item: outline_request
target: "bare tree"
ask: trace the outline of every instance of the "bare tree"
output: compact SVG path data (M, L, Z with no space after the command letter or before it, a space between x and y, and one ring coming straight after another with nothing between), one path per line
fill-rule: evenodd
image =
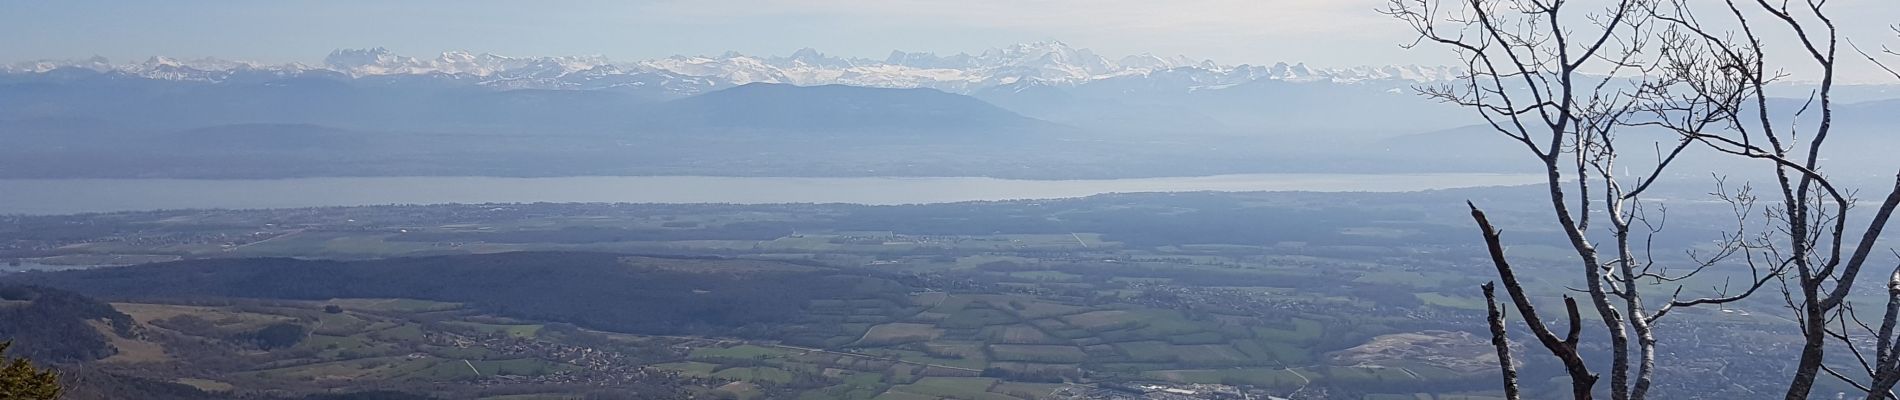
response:
M1607 331L1610 363L1608 394L1614 400L1646 399L1656 371L1656 323L1675 309L1739 301L1776 280L1782 265L1746 262L1751 280L1704 297L1683 297L1683 283L1740 255L1752 254L1740 229L1723 237L1716 251L1699 254L1677 269L1658 261L1649 245L1662 228L1667 209L1649 206L1643 198L1686 150L1704 141L1688 134L1654 145L1654 163L1620 163L1619 135L1629 128L1655 124L1657 118L1687 117L1686 128L1725 122L1712 116L1732 111L1740 96L1712 99L1692 95L1680 105L1668 100L1683 98L1670 90L1704 82L1691 74L1663 70L1674 65L1662 54L1678 54L1662 48L1685 44L1667 33L1678 32L1659 10L1677 5L1656 0L1617 0L1605 8L1585 9L1565 0L1460 0L1450 5L1433 0L1393 0L1384 12L1411 25L1421 35L1414 45L1441 45L1455 51L1468 71L1458 83L1420 88L1426 97L1473 109L1498 133L1520 144L1542 166L1555 226L1565 235L1575 255L1583 295ZM1576 300L1565 295L1570 330L1560 339L1540 316L1506 255L1500 232L1474 204L1473 217L1481 228L1500 280L1518 314L1546 351L1561 360L1571 381L1573 398L1592 398L1599 377L1583 360L1578 344L1582 323ZM1739 211L1753 207L1751 196L1726 196ZM1591 239L1591 232L1604 232L1614 241L1605 249ZM1600 214L1609 218L1607 226L1592 227L1591 217ZM1507 381L1507 395L1515 395L1515 384Z
M1900 342L1895 336L1896 325L1900 325L1900 267L1896 267L1888 276L1886 283L1885 307L1876 328L1863 321L1850 299L1838 303L1831 321L1832 325L1822 327L1822 332L1837 341L1840 346L1850 352L1859 367L1858 371L1841 372L1823 362L1817 367L1822 371L1865 392L1868 399L1898 399L1893 390L1900 380ZM1856 251L1857 258L1861 248L1871 248L1867 241L1877 239L1880 229L1892 211L1895 196L1900 196L1900 177L1896 177L1895 192L1876 214L1873 226L1869 226ZM1900 72L1887 64L1880 56L1895 57L1900 54L1883 45L1878 53L1872 53L1849 42L1850 46L1874 67L1900 81ZM1853 340L1860 333L1871 339L1873 356L1871 360L1862 348L1866 342ZM1804 293L1800 306L1805 310L1808 300ZM1900 37L1900 25L1889 28ZM1848 268L1857 268L1850 259ZM1900 259L1900 252L1894 252L1895 257ZM1791 300L1790 308L1798 307Z
M1895 318L1900 316L1900 282L1889 283L1888 306L1879 329L1863 323L1847 299L1900 199L1900 178L1863 228L1852 229L1855 194L1828 176L1823 165L1825 145L1836 128L1833 93L1840 65L1838 28L1826 10L1826 0L1787 1L1737 0L1691 4L1688 0L1675 0L1651 13L1666 24L1669 42L1662 56L1669 79L1658 90L1680 90L1672 105L1695 103L1704 105L1698 109L1658 109L1656 124L1725 154L1759 160L1772 166L1781 199L1770 211L1771 225L1746 247L1746 259L1785 267L1781 292L1800 329L1804 345L1785 399L1808 399L1817 378L1824 372L1867 391L1869 398L1891 398L1889 391L1900 376L1892 347ZM1820 81L1807 102L1788 115L1777 115L1778 108L1767 93L1768 85L1788 75L1767 65L1763 37L1777 33L1799 44L1798 62L1812 64ZM1843 342L1863 369L1865 380L1840 372L1825 362L1829 340ZM1877 337L1873 362L1851 341L1850 323ZM1712 8L1733 29L1719 30L1697 18L1696 5ZM1803 117L1818 114L1810 127L1798 123Z
M1900 266L1896 266L1887 282L1886 307L1878 331L1869 331L1876 337L1876 361L1873 365L1861 364L1870 382L1865 388L1872 399L1893 399L1900 398L1893 391L1896 384L1900 384L1900 349L1896 349L1895 326L1900 323ZM1856 47L1856 51L1881 70L1900 81L1900 71L1890 66L1880 58ZM1880 52L1887 56L1900 57L1900 53L1884 45ZM1838 337L1850 347L1855 344L1843 334ZM1889 27L1896 35L1900 37L1900 25ZM1900 252L1895 252L1896 258L1900 258Z

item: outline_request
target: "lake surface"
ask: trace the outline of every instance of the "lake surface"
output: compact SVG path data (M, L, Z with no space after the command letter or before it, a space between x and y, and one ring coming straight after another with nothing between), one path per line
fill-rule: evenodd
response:
M1400 192L1467 187L1517 185L1540 182L1543 176L1526 174L1255 174L1214 176L1093 180L1016 180L985 178L823 178L679 176L512 178L490 177L362 177L247 180L109 179L0 180L0 214L45 214L198 208L276 208L402 204L576 202L773 204L777 203L849 203L883 205L995 200L1071 198L1110 193L1219 191Z
M0 260L0 275L16 272L37 271L56 271L86 269L101 267L105 265L55 265L26 262L16 265Z

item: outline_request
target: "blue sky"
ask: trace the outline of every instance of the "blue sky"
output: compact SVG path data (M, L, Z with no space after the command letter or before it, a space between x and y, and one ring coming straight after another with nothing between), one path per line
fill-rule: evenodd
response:
M784 54L805 46L836 54L881 58L892 50L967 52L1027 41L1061 40L1113 56L1147 52L1236 62L1311 61L1332 64L1374 63L1392 60L1403 30L1373 12L1378 1L1203 0L1138 1L976 0L728 0L544 1L528 2L424 0L410 1L207 1L201 0L123 1L73 0L49 1L0 0L0 49L0 62L101 55L120 60L162 55L189 57L208 56L269 61L315 61L334 48L382 46L415 56L457 50L519 55L603 54L618 59L637 59L680 54L714 54L728 50L760 54Z
M205 56L274 62L314 62L333 49L383 46L408 55L427 56L452 49L512 55L604 55L625 61L679 54L715 54L729 50L762 55L785 54L805 46L837 55L881 58L893 50L963 53L1027 41L1060 40L1110 56L1150 52L1238 63L1307 62L1318 65L1447 64L1443 49L1404 51L1397 46L1411 37L1402 25L1374 12L1385 0L561 0L531 1L453 0L326 0L221 1L199 0L0 0L0 62L101 55L124 62L159 55L196 58ZM1831 5L1855 36L1872 43L1900 43L1883 26L1900 22L1900 4L1889 0L1834 0Z

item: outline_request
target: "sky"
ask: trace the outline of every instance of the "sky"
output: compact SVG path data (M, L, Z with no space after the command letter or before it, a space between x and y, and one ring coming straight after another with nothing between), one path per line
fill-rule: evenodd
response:
M117 60L139 60L156 55L312 62L336 48L386 47L409 55L430 55L453 49L511 55L604 55L625 61L682 54L718 54L729 50L762 55L785 54L809 46L834 55L882 58L893 50L973 53L1014 43L1059 40L1111 56L1150 53L1241 63L1304 61L1329 64L1384 64L1408 61L1397 45L1407 38L1403 27L1374 12L1381 0L715 0L549 1L423 0L401 1L204 1L0 0L0 62L101 55Z
M623 61L682 55L712 55L730 51L759 55L782 55L807 46L839 56L883 58L892 50L972 53L1016 43L1059 40L1112 57L1135 54L1182 55L1230 64L1296 62L1327 66L1406 64L1442 65L1453 62L1442 49L1401 50L1412 36L1406 26L1378 13L1387 0L551 0L532 1L454 0L319 0L223 1L199 0L0 0L0 62L104 56L119 61L135 61L158 55L187 58L207 57L273 62L316 62L333 49L383 47L408 55L426 56L456 49L519 56L600 54ZM1884 26L1900 22L1900 7L1892 0L1834 0L1831 5L1852 33L1883 43L1900 42Z

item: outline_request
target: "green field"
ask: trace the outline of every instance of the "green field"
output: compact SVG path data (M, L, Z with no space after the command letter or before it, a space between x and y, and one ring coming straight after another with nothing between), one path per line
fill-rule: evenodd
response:
M1072 346L1048 345L1018 345L998 344L989 346L991 359L999 361L1016 361L1042 363L1079 363L1087 360L1089 356L1079 348Z
M1018 398L1002 394L989 392L989 389L997 384L998 380L991 378L925 378L913 384L896 386L889 391L929 396L929 397L971 400L1010 400Z
M1308 383L1308 379L1319 376L1312 372L1297 372L1292 370L1261 368L1238 368L1232 369L1198 370L1168 370L1143 372L1142 377L1180 383L1233 384L1244 384L1278 388L1295 388Z
M573 370L576 355L609 352L628 356L605 364L673 371L696 382L686 392L700 398L993 399L1044 396L1063 385L1142 381L1251 385L1285 391L1311 384L1378 393L1374 398L1417 398L1406 384L1450 382L1438 399L1487 395L1486 389L1439 357L1441 348L1371 348L1371 361L1344 361L1341 355L1385 335L1460 330L1484 306L1474 287L1487 267L1458 257L1472 250L1442 239L1469 234L1468 217L1455 206L1443 210L1391 203L1399 195L1187 194L1109 195L1085 199L908 206L792 205L515 205L345 208L284 211L209 210L69 217L139 239L103 238L54 250L64 256L162 255L187 261L248 256L277 256L345 263L374 258L525 250L565 255L580 251L612 251L598 270L688 275L683 284L596 295L605 301L693 290L642 313L569 313L580 307L487 301L479 294L420 299L314 297L235 305L129 305L123 310L158 331L230 349L175 368L186 372L210 364L240 369L189 378L204 386L346 388L360 381L409 388L475 387L500 381L494 374L529 376ZM881 282L814 293L786 289L783 297L808 299L802 303L768 301L676 325L632 324L674 309L720 309L734 288L762 294L783 289L769 284L811 273ZM296 346L266 351L245 338L276 323L309 329ZM179 358L154 340L148 348L125 347L115 361ZM1527 286L1556 294L1574 277L1525 274ZM1545 245L1527 244L1511 249L1531 262L1562 255ZM1524 218L1520 212L1499 211L1500 223ZM723 286L761 276L767 284ZM529 271L550 266L513 260ZM1710 318L1707 313L1683 312L1684 319ZM584 345L590 353L559 347Z
M767 367L742 367L740 368L731 368L720 370L712 374L711 377L742 381L783 383L792 380L792 373L783 369Z
M1485 310L1486 307L1483 299L1478 297L1454 296L1437 293L1426 292L1415 294L1419 299L1427 304L1457 309L1474 310Z
M944 330L930 324L908 323L889 323L870 327L859 341L853 345L860 346L866 346L887 345L914 342L924 342L936 339L943 336Z
M495 324L460 322L453 322L448 325L471 329L482 333L506 335L513 337L534 337L545 326L538 324L508 325Z
M745 359L781 359L788 358L792 355L791 351L747 344L728 347L704 347L694 349L691 353L691 358L722 358Z
M715 370L719 368L718 364L699 362L679 362L675 363L656 364L652 366L655 368L676 371L686 376L703 378L712 376Z

